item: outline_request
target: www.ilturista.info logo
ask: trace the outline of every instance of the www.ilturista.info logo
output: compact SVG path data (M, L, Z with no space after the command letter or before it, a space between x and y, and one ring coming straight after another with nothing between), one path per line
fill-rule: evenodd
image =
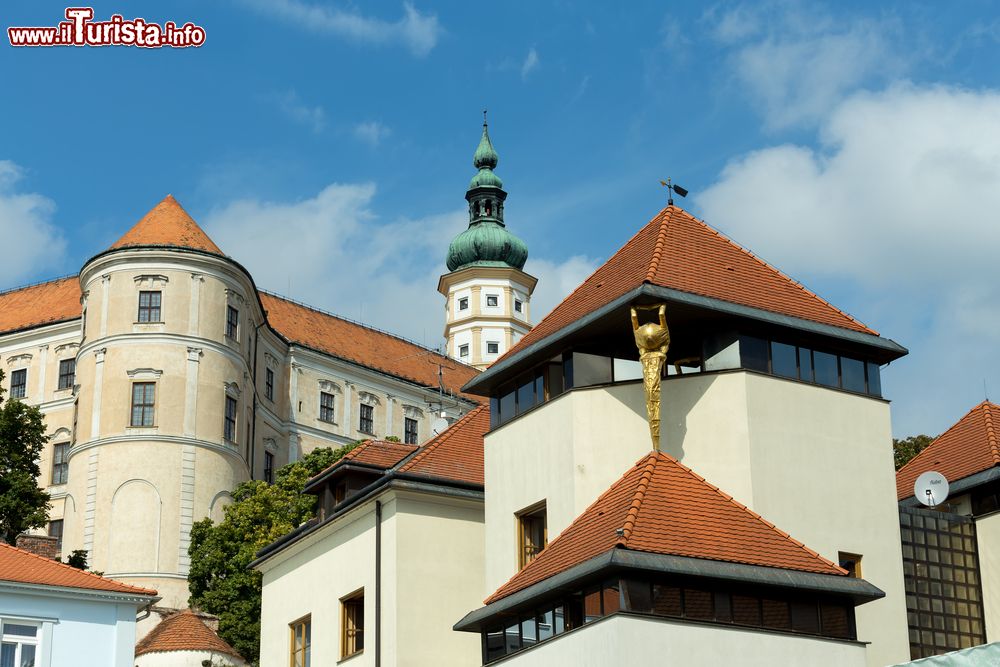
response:
M7 31L11 46L20 47L85 46L134 46L146 48L170 47L174 48L199 47L204 44L206 37L205 29L190 22L178 27L175 22L169 21L161 25L138 18L127 20L115 13L108 21L93 21L94 12L92 7L70 7L65 10L66 20L53 27L9 27Z

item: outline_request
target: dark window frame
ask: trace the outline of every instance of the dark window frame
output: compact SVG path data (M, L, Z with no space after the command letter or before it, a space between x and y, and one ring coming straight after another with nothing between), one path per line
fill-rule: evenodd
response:
M57 390L72 388L75 383L75 376L76 358L64 359L59 361L59 372Z
M225 336L237 342L239 339L239 309L231 305L227 305L226 325Z
M224 429L223 436L226 441L235 443L238 436L237 431L238 403L237 398L227 395L225 396Z
M419 435L418 434L419 423L417 419L409 417L404 417L404 442L407 444L417 444Z
M487 344L487 354L499 354L499 345L500 345L498 341L487 341L486 346Z
M328 423L335 423L335 396L330 393L321 391L320 394L319 420Z
M374 435L374 406L360 402L359 407L359 432L369 435Z
M274 453L265 450L264 454L263 477L264 481L269 484L273 484L274 478Z
M68 479L68 454L70 445L69 441L60 443L54 443L53 448L51 478L51 485L57 485L67 484Z
M458 310L461 311L469 309L469 297L459 297L458 300Z
M55 519L49 521L47 528L47 533L49 537L56 537L57 541L56 545L57 551L61 552L64 529L64 519Z
M459 346L459 357L464 358L469 356L469 352L470 346L467 344L463 344Z
M27 393L27 368L21 368L11 372L10 393L10 398L24 398Z
M145 290L139 292L138 299L137 323L162 323L162 291L158 290Z
M130 427L143 428L155 427L156 382L133 382L131 386L131 396ZM141 388L141 395L137 396L136 390Z
M493 294L486 294L486 303L487 307L499 307L499 295Z
M274 373L272 369L266 367L265 372L265 397L269 400L274 401Z

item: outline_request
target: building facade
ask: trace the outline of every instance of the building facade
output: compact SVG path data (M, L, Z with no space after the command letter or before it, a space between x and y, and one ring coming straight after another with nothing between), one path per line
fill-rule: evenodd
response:
M172 197L167 197L112 246L84 263L79 275L0 294L0 355L8 396L40 406L50 433L39 482L54 498L49 533L61 537L63 554L79 548L88 552L90 566L116 579L159 590L165 607L186 607L189 535L193 522L207 516L220 520L234 486L249 478L271 480L277 468L320 446L338 446L367 437L394 437L417 444L431 436L431 424L442 417L454 421L476 404L458 390L476 371L471 367L389 334L259 291L245 268L225 255Z
M469 227L456 237L449 246L446 262L449 272L440 277L438 290L446 299L445 311L446 315L445 335L447 354L482 371L510 349L531 329L530 301L537 279L522 271L528 255L527 245L507 229L504 220L504 203L507 196L500 178L494 172L499 160L484 121L482 137L472 160L477 171L465 195L469 205Z

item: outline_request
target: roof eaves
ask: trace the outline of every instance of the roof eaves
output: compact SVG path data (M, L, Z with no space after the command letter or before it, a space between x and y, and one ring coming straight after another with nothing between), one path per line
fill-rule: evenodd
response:
M622 548L614 548L510 595L488 604L468 614L453 626L453 630L475 632L481 630L486 622L500 615L515 613L523 608L531 606L555 594L570 592L586 581L614 571L627 571L695 577L849 597L857 605L885 597L883 591L865 580L841 575L823 574L731 562L635 551Z

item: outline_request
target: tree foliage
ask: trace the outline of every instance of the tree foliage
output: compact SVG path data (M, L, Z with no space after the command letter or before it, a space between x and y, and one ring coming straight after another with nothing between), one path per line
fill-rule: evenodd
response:
M11 545L15 543L17 535L29 529L43 527L47 524L50 496L36 484L40 473L39 462L44 446L48 439L43 415L37 407L30 406L18 400L3 401L3 389L0 387L0 536ZM5 375L0 370L0 383Z
M902 467L929 445L937 437L922 434L900 439L893 439L893 448L895 469L898 470Z
M226 507L223 520L217 526L207 517L192 526L190 550L191 562L189 575L190 605L219 616L219 634L246 658L256 664L259 653L261 595L261 573L248 567L260 549L288 533L313 516L316 498L302 492L309 479L334 463L355 447L357 443L336 449L322 448L315 450L299 461L284 466L278 470L273 485L256 479L242 483L233 492L233 503Z

